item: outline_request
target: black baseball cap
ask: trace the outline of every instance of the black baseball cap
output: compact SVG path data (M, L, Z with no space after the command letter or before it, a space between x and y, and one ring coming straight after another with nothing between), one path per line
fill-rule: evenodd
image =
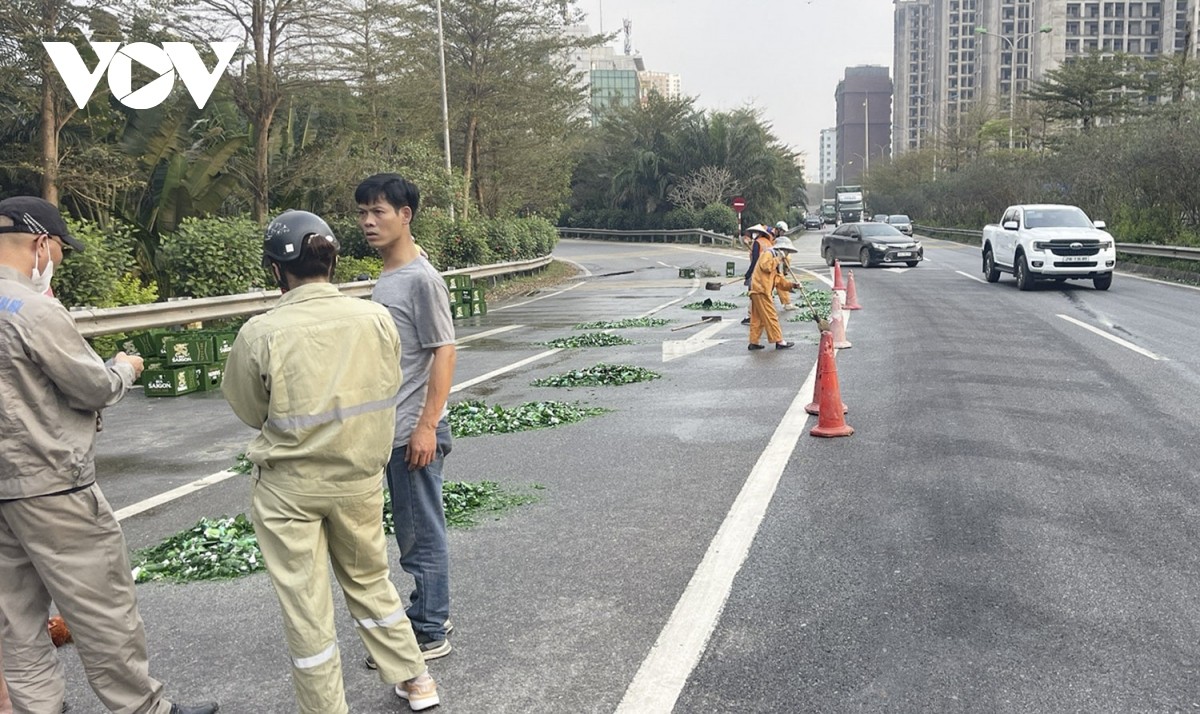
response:
M29 196L18 196L0 201L0 215L12 218L14 227L0 227L0 233L11 233L16 232L55 236L73 249L80 252L84 251L84 245L77 239L71 236L58 208L49 202L39 197Z

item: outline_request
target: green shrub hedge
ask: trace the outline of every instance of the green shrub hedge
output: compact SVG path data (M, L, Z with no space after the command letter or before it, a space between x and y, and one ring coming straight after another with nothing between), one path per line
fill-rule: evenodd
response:
M116 224L103 228L92 222L71 222L72 233L84 241L87 250L56 268L54 289L65 305L105 307L153 302L160 297L176 296L203 297L243 293L255 288L275 288L273 279L261 268L263 228L247 217L186 218L174 233L162 236L157 262L161 273L171 281L161 289L152 282L143 285L135 260L136 243L129 228ZM434 210L420 212L413 226L414 237L439 270L529 259L549 254L557 243L557 231L548 220L536 217L486 218L452 221L446 214ZM327 219L343 248L334 279L345 283L364 273L377 278L383 264L376 252L366 242L358 228L356 216Z

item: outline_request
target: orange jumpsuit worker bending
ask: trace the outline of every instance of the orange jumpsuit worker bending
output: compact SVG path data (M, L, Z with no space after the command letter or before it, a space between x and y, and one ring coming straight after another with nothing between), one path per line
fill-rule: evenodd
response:
M795 289L796 284L781 275L779 270L781 261L784 255L797 252L789 238L782 236L776 238L774 248L762 252L755 266L750 285L751 312L748 350L764 349L764 345L758 343L763 331L766 331L768 339L775 343L776 349L789 349L795 344L784 340L774 302L773 291L778 290L781 294Z

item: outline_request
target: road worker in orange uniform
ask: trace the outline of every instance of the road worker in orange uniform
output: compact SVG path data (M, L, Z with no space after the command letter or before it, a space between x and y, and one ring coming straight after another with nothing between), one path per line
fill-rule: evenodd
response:
M749 290L757 261L760 255L770 249L774 243L774 233L772 229L762 224L757 224L747 229L743 237L743 241L750 250L750 259L749 266L745 274L744 285ZM747 317L742 320L742 324L749 325L751 320L751 309L748 308Z
M782 260L785 255L797 252L790 239L785 236L781 236L775 239L774 246L759 255L750 283L751 314L748 350L759 350L765 347L759 341L765 329L769 340L775 344L776 349L789 349L795 344L784 340L774 302L773 291L789 292L797 288L796 284L781 274Z
M789 291L779 291L778 295L782 311L791 311L796 309L791 302ZM771 230L775 238L785 237L789 229L788 224L784 221L778 221ZM785 276L789 274L790 270L789 259L786 254L780 258L783 265L779 272Z

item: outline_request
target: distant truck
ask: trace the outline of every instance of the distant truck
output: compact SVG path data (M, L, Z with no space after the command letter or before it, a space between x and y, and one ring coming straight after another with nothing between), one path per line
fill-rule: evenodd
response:
M1115 241L1102 221L1091 221L1081 209L1075 206L1051 204L1011 205L1003 214L999 224L990 224L984 227L982 238L982 269L988 283L996 283L1002 273L1013 273L1019 290L1030 290L1038 280L1091 279L1096 290L1108 290L1111 285L1116 259Z
M835 199L822 199L821 214L824 224L829 225L837 225L837 208Z
M863 190L861 186L853 185L837 186L835 192L836 210L838 224L850 222L862 222L865 208L864 203Z

